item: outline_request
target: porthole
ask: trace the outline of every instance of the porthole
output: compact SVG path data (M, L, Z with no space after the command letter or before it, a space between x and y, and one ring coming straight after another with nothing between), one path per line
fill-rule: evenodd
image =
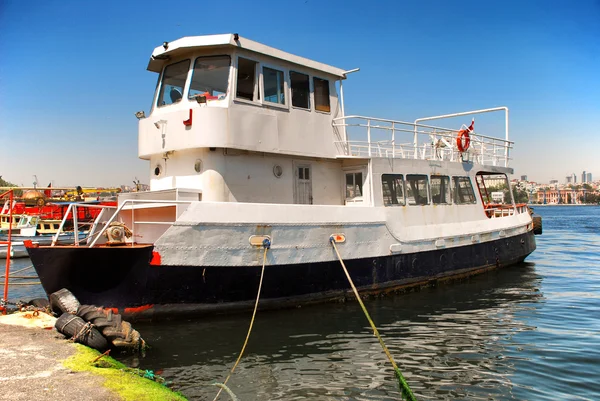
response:
M198 173L200 173L202 170L202 161L200 159L196 159L194 166L194 170Z
M276 178L280 178L282 176L283 172L283 170L281 166L277 164L273 166L273 173Z
M155 176L159 176L161 174L162 170L160 165L157 165L154 170L154 174Z

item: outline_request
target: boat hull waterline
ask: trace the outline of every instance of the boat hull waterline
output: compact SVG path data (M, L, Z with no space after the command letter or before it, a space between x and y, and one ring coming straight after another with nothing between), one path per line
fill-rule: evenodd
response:
M28 247L29 255L47 295L66 287L84 304L93 304L115 309L129 318L155 318L222 313L251 309L257 294L261 266L163 266L151 264L154 246L139 246L132 247ZM513 237L465 246L420 252L345 260L346 265L355 284L362 294L380 293L423 284L436 280L475 274L493 268L510 266L522 262L536 247L533 231L527 232ZM350 295L348 282L338 260L315 263L266 266L260 305L261 309L275 309L340 299ZM343 258L343 244L340 250Z

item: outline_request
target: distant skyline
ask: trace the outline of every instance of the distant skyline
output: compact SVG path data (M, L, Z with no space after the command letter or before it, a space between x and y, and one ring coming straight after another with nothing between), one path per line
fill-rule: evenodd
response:
M259 1L234 3L185 1L174 4L156 1L124 2L109 0L101 2L55 1L33 3L14 0L0 2L0 36L3 42L0 69L0 141L3 151L0 157L0 174L5 180L30 186L36 174L41 187L52 181L57 185L107 186L130 185L135 177L148 184L150 172L148 162L137 159L137 121L133 113L144 109L147 115L158 76L145 70L152 50L164 42L187 36L236 32L243 36L289 52L346 69L361 68L344 82L346 113L411 121L419 117L506 105L510 110L510 139L516 142L513 157L514 178L525 175L534 182L564 181L567 174L576 173L579 182L583 170L600 179L600 159L596 146L600 133L600 3L596 0L564 1L510 1L498 2L464 1L377 2L292 0L287 2ZM476 116L475 131L502 136L502 117ZM458 128L467 118L447 120L443 125Z

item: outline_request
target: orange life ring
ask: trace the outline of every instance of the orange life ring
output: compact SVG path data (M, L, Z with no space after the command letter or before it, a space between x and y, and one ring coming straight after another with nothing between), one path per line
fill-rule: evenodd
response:
M460 152L464 152L469 148L470 142L469 130L467 129L463 129L465 130L461 130L458 132L457 141L457 147ZM464 145L463 142L463 137L464 139Z

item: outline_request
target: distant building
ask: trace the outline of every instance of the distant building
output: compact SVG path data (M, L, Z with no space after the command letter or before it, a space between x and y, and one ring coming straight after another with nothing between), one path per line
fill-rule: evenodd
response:
M549 183L551 185L556 185L558 184L558 180L552 179L554 180L550 180ZM566 177L569 178L571 177Z
M575 173L572 173L573 184L576 184L577 182L577 177Z
M592 173L587 173L587 178L586 182L588 183L592 183L593 182L592 177Z
M499 191L497 192L491 192L491 196L493 201L497 203L504 203L504 193Z
M566 176L566 184L570 184L572 181L573 176L569 175L570 176Z
M587 177L585 169L582 173L582 177L581 175L582 179L581 182L584 183L586 183L586 179Z
M521 175L521 181L527 181L528 179L527 180L527 175Z

